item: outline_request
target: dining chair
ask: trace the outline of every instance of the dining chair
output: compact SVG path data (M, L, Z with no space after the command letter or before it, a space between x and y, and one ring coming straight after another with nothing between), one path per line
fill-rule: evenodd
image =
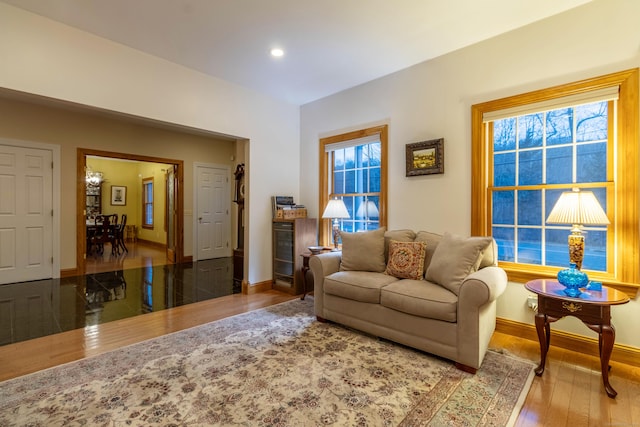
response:
M92 246L95 246L98 254L104 254L104 243L110 243L112 248L112 254L116 254L115 235L115 228L117 225L117 215L110 215L98 215L95 219L95 232L91 240Z
M122 214L120 223L115 229L115 244L117 248L118 254L121 247L128 254L128 250L125 244L125 240L124 236L127 220L127 214Z

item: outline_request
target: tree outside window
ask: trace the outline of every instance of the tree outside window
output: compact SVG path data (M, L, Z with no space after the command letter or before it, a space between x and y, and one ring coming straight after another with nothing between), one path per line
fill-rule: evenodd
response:
M607 192L610 180L607 175L611 172L608 168L612 136L609 132L609 112L613 107L613 102L602 101L588 104L502 119L487 124L493 128L493 184L489 187L492 197L492 234L498 243L499 260L538 265L564 267L568 265L567 238L571 225L548 225L545 221L562 192L581 186L594 192L605 211L607 207ZM584 229L588 236L583 269L607 272L607 251L608 231L606 227L593 227Z

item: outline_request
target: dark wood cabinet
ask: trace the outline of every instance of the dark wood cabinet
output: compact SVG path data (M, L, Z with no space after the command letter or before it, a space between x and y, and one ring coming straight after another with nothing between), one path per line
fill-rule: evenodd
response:
M303 261L301 254L308 251L308 246L315 246L317 243L317 226L315 218L298 218L294 219L281 219L273 221L273 288L295 295L303 293L302 265Z
M97 215L102 213L101 204L101 200L102 196L101 191L101 184L94 185L92 184L87 184L86 189L86 218L92 218Z

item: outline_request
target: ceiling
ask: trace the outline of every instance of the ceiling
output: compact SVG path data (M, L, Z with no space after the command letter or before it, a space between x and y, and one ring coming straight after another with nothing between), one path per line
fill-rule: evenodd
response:
M297 105L301 105L545 18L593 0L277 0L0 0L4 2L184 66ZM280 47L286 51L282 58L272 58L269 53L271 47Z

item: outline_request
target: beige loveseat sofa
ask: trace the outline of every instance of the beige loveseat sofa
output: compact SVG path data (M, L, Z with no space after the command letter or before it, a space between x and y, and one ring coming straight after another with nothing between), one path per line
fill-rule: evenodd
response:
M474 373L480 367L495 327L496 300L505 290L507 282L506 272L497 266L497 247L492 237L478 237L464 238L448 233L442 235L421 231L401 230L387 231L380 229L359 233L341 233L343 251L324 253L310 258L310 267L313 273L315 314L320 321L332 321L454 361L459 369Z

